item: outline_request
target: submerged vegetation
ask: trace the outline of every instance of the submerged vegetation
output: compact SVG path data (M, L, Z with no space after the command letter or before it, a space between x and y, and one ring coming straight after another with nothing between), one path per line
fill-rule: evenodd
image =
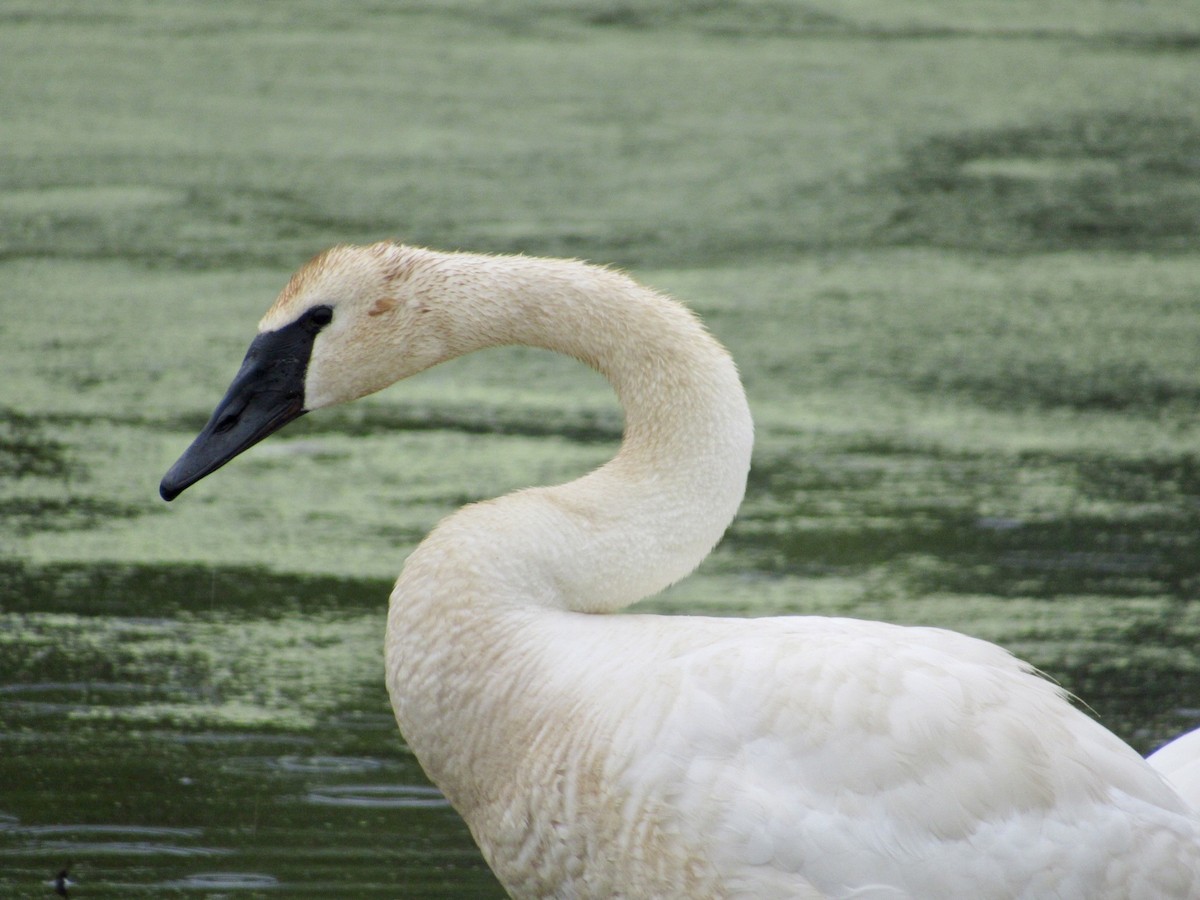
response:
M1073 115L1065 120L936 136L907 153L907 165L887 182L900 198L883 232L888 238L901 242L1012 252L1066 249L1193 250L1200 213L1200 119L1108 111Z
M431 800L389 717L378 649L389 582L425 530L457 505L523 485L566 480L605 460L619 440L621 413L600 377L568 361L517 348L458 361L352 407L309 415L165 508L156 484L219 399L269 301L298 263L331 243L394 237L442 248L578 256L621 267L692 305L739 361L759 430L744 512L701 572L643 606L659 613L827 613L951 627L1001 643L1045 670L1142 751L1200 718L1200 375L1200 40L1192 3L744 2L501 0L497 2L177 4L75 1L8 4L0 14L6 140L0 148L0 324L5 364L0 421L0 785L0 887L5 896L37 896L68 859L91 896L173 896L224 888L255 897L282 883L290 896L498 895L459 821Z

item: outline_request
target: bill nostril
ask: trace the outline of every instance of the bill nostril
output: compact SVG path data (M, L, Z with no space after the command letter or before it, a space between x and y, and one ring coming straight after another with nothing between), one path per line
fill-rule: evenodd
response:
M223 416L217 423L213 431L214 434L222 434L229 431L237 424L239 417L237 414L231 413Z

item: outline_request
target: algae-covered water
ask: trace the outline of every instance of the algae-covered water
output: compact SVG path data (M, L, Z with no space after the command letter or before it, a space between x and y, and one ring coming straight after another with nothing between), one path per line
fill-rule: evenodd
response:
M1005 645L1061 683L1107 725L1143 752L1200 722L1200 115L1200 41L1191 4L892 3L363 3L157 4L112 0L0 7L0 896L54 897L54 876L67 868L75 897L501 897L461 822L424 778L393 724L382 680L382 633L389 584L420 536L456 505L522 486L570 479L608 458L619 440L621 413L599 376L548 354L510 348L460 360L350 407L306 416L166 506L156 486L224 391L263 312L292 269L329 243L394 236L438 247L580 256L621 266L692 305L739 360L759 431L746 504L726 539L697 574L641 607L666 613L842 615L952 627Z

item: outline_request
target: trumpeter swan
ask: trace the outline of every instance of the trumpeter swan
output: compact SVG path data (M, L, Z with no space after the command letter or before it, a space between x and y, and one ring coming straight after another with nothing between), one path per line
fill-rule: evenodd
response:
M463 817L508 892L517 897L1200 898L1200 818L1154 769L1116 737L1073 707L1059 690L999 647L952 632L846 619L791 617L753 619L609 615L687 575L716 544L742 500L750 458L753 426L735 366L725 351L685 308L614 271L569 261L443 253L385 243L328 250L298 271L262 320L241 369L204 430L164 478L160 493L168 500L303 412L360 397L438 363L491 345L522 344L568 353L606 375L627 413L623 443L614 460L580 479L468 506L440 523L408 559L391 596L386 635L387 680L397 722L420 763Z

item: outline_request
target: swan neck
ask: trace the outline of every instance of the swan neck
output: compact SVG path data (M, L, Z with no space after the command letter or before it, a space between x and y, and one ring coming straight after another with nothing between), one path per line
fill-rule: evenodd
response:
M656 592L692 571L717 543L736 511L745 490L753 431L743 389L730 356L688 309L617 272L576 262L526 258L448 256L441 262L454 270L438 282L454 285L454 302L447 305L447 343L451 356L504 343L539 347L572 356L602 373L612 384L626 415L623 442L613 461L568 484L524 491L462 511L439 529L455 532L455 541L435 541L438 555L454 557L462 572L462 555L470 556L482 579L478 589L497 598L587 612L612 612ZM487 551L480 553L480 538L487 535Z

